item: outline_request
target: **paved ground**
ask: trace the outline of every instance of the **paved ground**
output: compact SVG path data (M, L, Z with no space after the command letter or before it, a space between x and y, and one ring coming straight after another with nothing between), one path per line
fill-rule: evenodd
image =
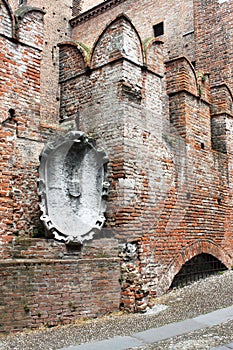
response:
M225 323L233 320L233 306L225 308L203 315L201 315L192 319L188 319L180 322L173 323L156 328L152 328L148 330L131 334L131 336L126 336L122 337L120 336L101 341L88 343L72 347L67 347L59 350L107 350L111 349L116 350L139 349L147 349L148 345L152 344L152 348L156 348L156 344L160 341L173 338L177 336L184 335L188 335L194 331L201 330ZM224 348L230 347L233 349L233 342L229 344ZM189 346L191 345L190 340L187 345ZM218 347L214 349L222 349ZM197 343L194 345L197 346Z
M77 324L21 333L0 337L0 350L56 350L61 349L76 350L116 350L122 349L153 350L157 349L164 350L178 350L211 349L215 348L219 350L232 348L233 338L233 271L228 271L223 274L200 281L181 289L177 289L156 300L156 304L167 306L161 309L158 314L111 315L96 319L83 322L78 321ZM99 341L104 341L99 349L97 347ZM150 330L156 327L160 330ZM211 313L217 310L221 310L216 313ZM91 344L95 347L90 348ZM160 338L163 333L164 337Z

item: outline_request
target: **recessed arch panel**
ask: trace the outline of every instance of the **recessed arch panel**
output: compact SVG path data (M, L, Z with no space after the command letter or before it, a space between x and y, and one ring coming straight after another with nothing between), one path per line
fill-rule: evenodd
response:
M143 63L142 44L139 36L136 30L129 19L125 16L121 15L108 25L99 38L95 44L93 50L91 62L91 68L101 66L115 60L123 57L138 64L142 65Z
M58 45L59 47L59 66L60 70L59 75L61 81L67 79L69 79L79 74L84 72L86 68L85 58L83 53L77 44L70 42L66 42Z
M7 0L0 0L0 33L1 33L9 37L13 36L12 35L13 27L13 16L12 11Z

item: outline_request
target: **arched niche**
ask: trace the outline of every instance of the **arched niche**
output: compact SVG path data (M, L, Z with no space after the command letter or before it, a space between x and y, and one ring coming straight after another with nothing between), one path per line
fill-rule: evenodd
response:
M91 68L101 66L121 58L125 58L139 65L143 65L143 53L141 40L138 33L129 19L124 14L118 17L107 26L96 42L93 48L92 56L91 61Z
M12 11L9 4L7 0L0 0L0 33L6 35L4 36L12 37L13 32L14 18Z
M181 91L185 91L189 92L194 95L198 95L198 85L197 80L196 73L193 66L189 60L185 57L178 57L166 62L166 70L167 86L167 90L168 94L172 94Z
M83 52L77 44L72 42L64 42L66 43L62 43L58 44L59 48L59 73L60 81L62 81L71 78L80 73L84 72L86 68L85 56Z
M27 6L23 6L18 8L15 12L16 27L15 32L15 37L20 41L32 46L42 49L43 45L44 19L45 12L39 8L35 7ZM35 32L38 35L34 35Z
M164 62L163 42L160 40L152 38L147 44L147 41L144 45L145 56L146 64L148 68L149 69L155 73L163 77L165 69Z
M213 86L211 88L211 113L212 115L216 114L227 113L231 115L233 114L233 94L230 88L227 84L223 84L219 85Z

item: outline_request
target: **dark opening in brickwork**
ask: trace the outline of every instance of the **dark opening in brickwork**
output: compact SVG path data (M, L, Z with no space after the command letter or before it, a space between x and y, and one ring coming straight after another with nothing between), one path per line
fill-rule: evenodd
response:
M164 34L164 23L162 22L159 23L153 26L154 33L154 37L156 37L160 36Z
M73 0L72 11L72 16L74 16L74 17L78 15L81 11L82 5L82 0Z
M184 264L179 273L175 277L170 288L181 287L190 284L190 283L204 278L214 274L218 274L219 272L227 270L226 266L219 261L218 259L211 255L202 253L196 256Z

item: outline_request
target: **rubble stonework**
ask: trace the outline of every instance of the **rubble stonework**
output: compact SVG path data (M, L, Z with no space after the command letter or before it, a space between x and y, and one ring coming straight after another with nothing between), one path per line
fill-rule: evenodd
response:
M120 307L124 310L131 312L146 312L149 306L148 295L149 291L142 278L140 270L140 265L138 249L137 243L126 243L120 246L120 251L119 255L122 261L121 266L121 288L122 290L121 295L122 295Z
M0 73L1 77L0 132L1 155L0 204L1 229L0 234L0 306L1 332L69 322L81 316L95 316L116 310L120 307L131 312L144 312L151 304L152 299L168 290L175 276L186 262L201 253L212 255L230 269L233 263L232 193L233 189L232 170L232 60L232 33L228 16L233 14L232 2L215 0L161 1L110 0L104 1L59 1L60 9L42 0L29 0L19 6L17 1L0 0ZM78 147L66 152L59 147L59 140L66 140L68 135L85 135L83 141L93 156L80 184L82 156ZM93 236L83 227L69 239L72 216L76 227L84 187L89 189L85 204L85 224L100 225ZM42 156L43 180L40 184L40 193L43 197L42 213L37 189L39 157L43 149L48 150L50 145L54 146L48 158ZM62 227L55 235L46 233L39 217L49 213L53 216L52 225ZM105 160L98 168L89 166L97 163L95 156L103 148L109 158L107 184ZM155 38L156 25L161 24L164 32ZM95 215L88 223L90 201ZM54 191L53 202L44 200L50 191ZM84 239L80 233L83 228L88 237Z

